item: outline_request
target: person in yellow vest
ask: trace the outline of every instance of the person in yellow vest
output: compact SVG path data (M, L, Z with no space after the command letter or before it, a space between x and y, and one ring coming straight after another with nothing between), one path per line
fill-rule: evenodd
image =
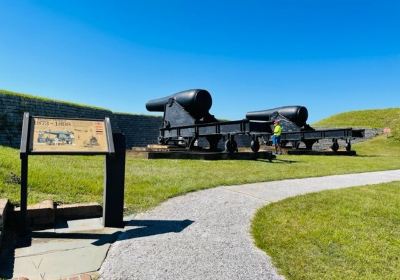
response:
M274 129L272 138L272 142L275 147L275 152L277 155L279 150L279 154L282 154L281 145L280 146L281 142L282 127L279 120L275 120L274 123Z

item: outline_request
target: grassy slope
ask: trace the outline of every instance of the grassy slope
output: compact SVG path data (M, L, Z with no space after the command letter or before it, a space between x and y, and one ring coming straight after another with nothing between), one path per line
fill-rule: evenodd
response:
M360 111L353 111L339 114L322 120L314 124L314 126L319 127L339 127L348 126L357 127L380 128L384 128L388 127L391 128L394 139L400 140L400 108L391 108L389 109L366 110Z
M50 102L54 102L64 104L66 105L77 106L85 108L89 108L97 110L108 110L103 108L94 106L90 106L77 103L70 102L52 99L23 93L19 93L7 90L1 89L0 90L0 95L3 95L16 96L28 99L41 101Z
M32 100L42 101L49 102L53 102L61 104L69 105L74 106L85 108L88 108L96 110L100 110L111 111L108 109L104 108L90 105L86 105L72 102L65 101L53 99L37 96L32 95L23 93L19 93L7 90L1 89L0 90L0 95L3 95L16 96ZM159 117L156 115L136 114L132 113L120 112L112 112L115 114L131 115L140 116L144 116Z
M258 211L253 222L252 229L257 245L269 254L281 273L289 279L399 279L400 271L400 181L394 183L329 191L291 198L277 203L271 204Z

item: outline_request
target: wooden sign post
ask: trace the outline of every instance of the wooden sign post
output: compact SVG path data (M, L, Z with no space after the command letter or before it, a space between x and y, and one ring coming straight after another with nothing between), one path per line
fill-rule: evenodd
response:
M27 209L28 187L28 155L106 155L105 168L103 218L103 225L109 227L123 227L124 178L125 176L125 138L123 134L117 133L112 134L111 124L108 117L103 120L89 119L67 119L59 118L30 116L29 113L24 113L21 140L20 154L21 162L21 221L20 225L22 230L27 230Z

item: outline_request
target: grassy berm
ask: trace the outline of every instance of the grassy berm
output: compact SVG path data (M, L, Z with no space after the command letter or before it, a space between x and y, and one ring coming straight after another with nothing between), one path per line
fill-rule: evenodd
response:
M319 127L344 127L348 126L352 127L373 128L391 128L391 136L396 140L400 141L400 108L391 108L387 109L378 109L372 110L354 111L342 113L322 120L314 124L314 126Z
M268 205L258 211L253 221L252 232L257 246L271 256L273 262L281 273L288 279L400 279L400 182L393 183L328 191L291 198ZM362 155L379 161L400 158L399 125L400 109L387 109L345 113L329 118L318 123L321 126L340 126L345 125L378 128L391 127L393 136L387 139L380 137L357 146ZM378 166L376 161L373 166Z
M400 279L400 181L386 184L350 188L341 190L327 191L292 198L276 203L271 204L258 211L253 221L252 230L257 246L263 250L272 257L273 262L287 279Z
M353 146L358 153L358 157L319 156L279 156L279 159L271 163L264 161L227 161L149 160L139 159L128 156L126 170L126 187L125 200L128 213L140 211L150 208L169 198L193 191L217 186L284 179L370 171L400 168L400 144L393 138L387 138L383 136ZM104 157L99 156L31 156L29 164L29 203L32 204L45 199L52 199L57 202L68 203L102 201ZM18 150L0 146L0 197L6 197L15 202L19 202L19 193L20 163Z

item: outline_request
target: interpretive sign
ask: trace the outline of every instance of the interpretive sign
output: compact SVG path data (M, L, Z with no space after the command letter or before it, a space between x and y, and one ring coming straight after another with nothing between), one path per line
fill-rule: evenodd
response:
M105 121L103 120L90 120L68 119L60 119L48 118L32 117L31 122L31 133L33 134L30 142L31 146L29 151L33 152L94 152L105 153L109 151Z
M23 117L20 149L21 169L21 182L20 227L20 231L26 231L29 224L27 217L28 185L28 158L32 155L105 155L105 159L103 218L103 225L110 227L123 227L123 219L125 164L126 143L124 134L112 132L110 120L107 118L101 120L85 119L71 119L63 118L30 116L30 114L26 112Z

